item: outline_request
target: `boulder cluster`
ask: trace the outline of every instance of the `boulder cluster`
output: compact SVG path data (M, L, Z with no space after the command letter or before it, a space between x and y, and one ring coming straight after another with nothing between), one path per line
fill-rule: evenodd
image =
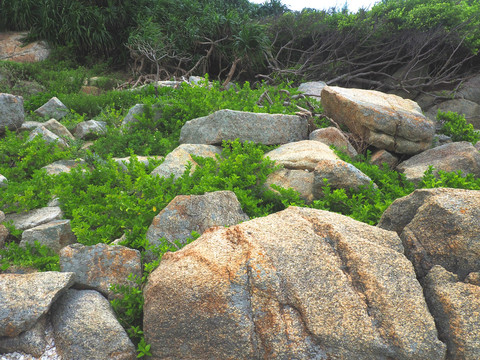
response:
M232 191L220 191L200 195L178 196L156 215L146 236L154 245L160 239L185 241L194 230L202 236L174 253L167 253L150 276L144 291L144 334L154 359L426 359L480 359L480 191L442 188L418 190L392 203L375 227L338 214L316 209L293 207L265 217L249 220ZM375 149L371 162L388 165L416 183L431 164L436 170L455 171L480 176L480 150L468 142L434 141L437 129L414 101L374 91L323 86L318 83L303 86L307 95L320 97L327 116L340 126L309 131L308 120L297 115L262 114L223 110L186 122L181 131L180 144L150 175L181 177L188 164L197 165L191 156L220 157L222 140L239 140L280 146L264 155L282 166L268 177L266 185L296 189L307 203L320 198L325 178L333 188L356 188L373 182L368 176L333 153L330 144L355 157L356 151L342 127ZM61 272L38 273L16 268L0 275L0 354L23 352L39 358L52 349L65 359L136 359L135 347L115 317L108 301L116 296L110 289L111 284L132 285L130 274L141 276L142 266L139 252L117 244L79 245L55 198L48 207L19 214L0 214L0 223L10 221L23 232L20 247L37 240L59 254ZM36 111L50 120L43 123L24 122L22 97L0 93L0 134L6 127L68 146L68 139L94 139L107 131L104 123L92 120L79 124L72 135L58 120L69 111L56 97ZM83 160L50 164L45 168L52 174L67 172ZM137 104L126 117L125 128L143 108ZM0 247L9 233L0 224ZM8 179L0 177L0 186L8 186ZM123 168L128 159L116 159Z

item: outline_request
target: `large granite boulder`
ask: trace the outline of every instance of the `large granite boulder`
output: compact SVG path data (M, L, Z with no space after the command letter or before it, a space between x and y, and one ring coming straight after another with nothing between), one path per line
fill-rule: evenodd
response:
M4 336L11 337L15 337L34 326L37 321L48 312L51 306L74 282L74 273L46 272L38 272L40 273L22 274L0 274L0 338Z
M65 139L74 140L75 138L65 126L56 120L55 119L51 119L41 125L43 126L58 136Z
M0 134L4 133L6 128L13 131L20 129L25 120L24 110L23 103L23 98L20 96L11 95L11 94L0 93Z
M69 147L68 143L62 138L58 136L54 133L49 130L44 126L43 125L34 129L30 134L28 141L32 141L34 138L38 136L42 138L46 143L51 144L57 144L60 148L64 149Z
M242 142L250 141L267 145L283 144L291 142L303 140L308 138L308 120L295 115L256 113L227 110L220 110L207 116L187 121L181 130L180 139L180 143L221 145L223 140L233 140L237 139Z
M460 171L464 174L473 174L480 177L480 153L470 142L455 142L445 144L425 151L412 157L407 160L400 163L396 168L397 171L404 173L407 179L415 183L419 183L423 176L430 166L433 166L434 170L433 174L436 175L439 170L449 172Z
M415 190L412 194L394 201L381 217L378 226L384 229L396 231L402 239L407 257L411 260L419 277L423 277L435 265L440 265L447 270L457 274L462 281L471 272L480 271L480 192L476 190L470 190L442 188Z
M160 244L162 237L171 242L178 240L183 244L192 232L202 233L209 228L215 226L227 226L234 225L249 219L247 215L242 211L241 206L234 192L230 191L217 191L200 195L178 195L161 211L156 215L147 231L146 236L150 243L154 245Z
M207 231L193 243L174 253L165 253L159 266L150 276L145 290L144 321L144 334L155 359L369 359L444 359L446 346L438 340L436 328L411 264L404 255L401 241L395 233L370 226L341 215L314 209L291 207L284 211L228 228L218 228Z
M106 122L102 121L93 120L89 120L80 123L75 127L74 134L76 138L87 140L97 139L97 138L105 135L107 131L107 127Z
M358 155L357 151L355 149L352 145L347 138L344 133L335 127L328 127L314 130L309 136L309 140L319 141L326 144L330 146L333 145L337 149L347 154L352 158Z
M372 90L351 89L326 86L322 91L322 104L326 114L338 123L347 126L350 131L363 139L369 144L381 149L404 154L414 154L424 151L430 147L435 131L435 124L426 118L417 104L410 100Z
M326 85L326 83L321 81L311 81L313 82L308 82L300 84L299 88L298 86L298 91L302 93L306 96L310 96L314 97L318 100L322 99L321 98L321 93L323 89Z
M190 171L192 173L194 172L198 164L193 159L191 155L202 157L214 158L221 155L222 151L221 147L211 145L197 144L181 144L166 156L162 164L155 168L151 173L152 176L157 176L168 178L173 174L175 180L182 176L189 162L192 165Z
M135 348L124 329L117 320L109 302L99 293L93 290L78 290L70 289L52 306L52 320L58 353L65 359L114 360L136 360L136 353Z
M425 279L425 294L430 310L434 317L439 331L439 338L447 344L448 354L447 359L452 359L473 360L480 359L480 327L479 323L480 309L480 286L472 284L460 282L457 276L447 271L440 266L436 265L430 271Z

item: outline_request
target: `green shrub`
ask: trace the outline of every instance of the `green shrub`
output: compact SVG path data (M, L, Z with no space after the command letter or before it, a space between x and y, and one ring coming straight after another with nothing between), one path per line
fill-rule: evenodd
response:
M24 249L17 244L18 243L12 242L7 243L4 248L0 248L0 270L3 271L7 270L10 266L14 266L38 269L41 271L60 271L59 260L59 256L46 246L42 245L41 246L36 240L33 246L27 243Z
M443 112L439 110L437 116L437 120L442 124L441 133L450 136L454 142L461 141L466 141L471 142L474 146L480 139L480 133L475 130L472 124L467 123L465 117L456 113L452 112Z

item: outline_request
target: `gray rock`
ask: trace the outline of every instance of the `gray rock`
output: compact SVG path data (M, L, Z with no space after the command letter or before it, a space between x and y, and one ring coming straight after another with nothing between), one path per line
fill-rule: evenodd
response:
M341 215L313 209L291 207L286 210L228 228L219 228L206 232L195 242L176 252L165 254L158 268L151 273L144 294L144 333L155 359L357 359L444 359L446 346L438 340L434 321L427 308L421 287L416 278L412 265L403 254L402 243L395 233L375 228Z
M23 98L20 96L11 95L11 94L0 93L0 134L4 133L6 128L8 128L13 131L20 129L25 120L24 110L23 103Z
M75 127L74 134L77 138L86 140L90 140L95 139L102 136L106 134L107 130L106 123L102 121L92 120L88 120L90 121L85 121L80 123Z
M381 149L404 154L414 154L424 151L430 147L435 131L435 124L427 119L423 114L419 106L413 101L396 96L370 90L350 89L326 86L322 91L322 104L326 114L338 123L347 126L350 131L361 138L367 143Z
M8 182L7 178L0 174L0 188L6 188L8 186Z
M52 175L57 175L63 173L68 173L74 168L80 165L83 165L87 163L82 159L78 159L74 160L59 160L51 164L47 165L41 168L46 170L47 174Z
M346 136L341 131L334 127L327 127L329 128L318 129L314 130L309 136L309 140L319 141L329 146L333 145L339 150L347 154L352 158L358 155L357 151L355 149L348 140Z
M17 274L0 274L0 336L16 337L23 332L32 328L39 318L47 313L54 301L74 283L74 273L40 272L25 275Z
M56 97L53 97L46 103L34 111L34 113L42 117L47 118L53 118L59 120L68 114L69 112L68 108Z
M15 213L7 214L5 221L12 221L16 229L21 230L25 230L56 220L62 219L63 213L59 207L47 207L43 208L37 209L24 213Z
M457 97L461 98L480 104L480 75L477 74L463 83L459 90L457 94L456 93Z
M115 284L132 286L136 285L127 279L130 273L140 278L142 274L140 251L121 246L115 245L109 245L101 243L93 246L86 246L77 243L63 248L60 252L60 267L62 272L71 272L75 273L75 287L83 289L93 289L100 292L109 298L113 298L114 294L110 289L110 285Z
M130 108L127 114L124 118L122 122L122 127L128 127L134 123L146 113L147 109L147 105L141 104L137 104ZM162 109L160 107L152 106L153 118L154 121L158 120L162 117L163 113Z
M182 176L186 169L188 163L192 163L191 172L193 174L198 164L193 159L191 155L202 157L207 157L214 158L221 155L222 151L221 147L211 145L197 144L182 144L168 154L162 164L160 165L151 172L152 177L158 175L158 176L168 178L173 174L175 180Z
M303 83L298 87L298 91L302 93L306 96L312 96L319 100L321 99L321 93L323 89L326 85L327 84L321 81L316 81L314 82L309 82Z
M75 138L74 137L67 128L56 120L55 119L51 119L44 123L43 122L43 126L61 138L73 140Z
M243 212L235 194L231 191L217 191L200 195L178 195L156 216L147 231L146 236L150 244L157 245L161 243L161 238L165 237L166 240L171 242L178 240L183 244L190 235L193 230L201 234L209 228L215 226L227 226L236 224L249 219L247 215Z
M436 134L434 137L432 144L432 148L444 145L450 143L452 143L452 139L450 136L442 134Z
M70 289L55 303L52 309L52 320L58 353L65 359L77 359L102 360L108 359L117 360L132 360L137 358L135 348L122 326L118 322L108 301L100 294L93 290L78 290Z
M407 179L417 184L421 181L425 171L427 171L430 165L434 167L434 174L437 174L439 169L446 172L461 171L464 175L473 174L480 177L480 153L470 142L454 142L433 148L416 155L407 160L400 163L397 167L397 171L404 173Z
M45 245L57 253L64 247L71 244L76 243L76 237L71 229L70 220L57 220L25 230L22 234L22 239L19 246L25 247L27 243L33 246L35 241L38 241L41 245Z
M475 285L460 282L456 276L437 265L432 268L425 279L425 292L427 301L430 309L435 319L439 332L439 336L447 345L448 352L447 359L452 359L473 360L480 359L480 334L478 321L480 312L480 287Z
M453 100L448 100L441 103L432 107L427 111L427 115L430 119L435 120L439 109L441 112L449 112L447 111L455 112L459 114L464 116L467 122L473 125L475 129L480 129L480 105L474 102L464 99L451 99Z
M476 190L437 188L416 190L408 196L395 200L384 213L379 222L378 227L395 231L400 234L407 256L414 264L418 277L422 278L432 266L439 265L463 279L471 272L480 271L480 259L478 255L478 250L480 242L480 192Z
M64 148L68 148L69 146L67 142L63 139L56 135L52 132L43 126L40 126L36 128L30 133L28 140L29 141L33 140L36 136L40 136L41 137L49 144L56 143L59 147Z
M3 211L0 210L0 223L4 221L5 221L5 213L4 215Z
M0 354L5 353L19 352L20 351L24 353L30 354L36 357L41 357L47 344L45 335L46 329L46 316L42 316L35 324L32 328L23 332L19 335L15 337L0 337Z
M239 139L240 142L250 141L267 145L281 144L308 139L308 124L307 120L295 115L272 114L244 112L228 110L220 110L207 116L187 121L181 130L180 139L180 143L221 145L223 140L232 140Z
M34 121L25 121L19 130L22 131L31 131L35 129L40 126L43 126L44 124L45 123Z
M3 225L0 224L0 249L4 248L5 242L9 234L9 232L7 228ZM0 257L1 259L1 255Z

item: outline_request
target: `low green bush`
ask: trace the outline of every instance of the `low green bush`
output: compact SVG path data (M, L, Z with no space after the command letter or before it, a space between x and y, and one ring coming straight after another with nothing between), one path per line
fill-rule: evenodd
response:
M474 146L480 139L480 133L474 129L473 125L466 122L465 117L454 112L443 112L439 110L437 116L437 120L442 124L441 133L450 136L454 142L461 141L466 141L471 142Z

